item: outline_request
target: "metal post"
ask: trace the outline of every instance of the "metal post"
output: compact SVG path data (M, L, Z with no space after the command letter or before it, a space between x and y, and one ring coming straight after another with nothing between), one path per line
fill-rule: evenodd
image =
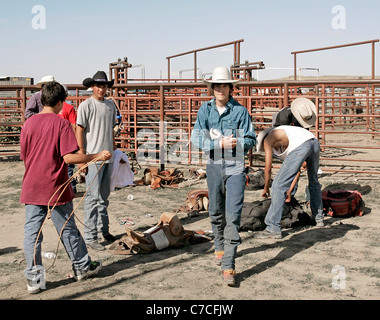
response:
M170 82L170 58L166 58L168 59L168 82Z
M195 50L194 55L194 82L197 82L197 54Z
M289 107L288 106L288 98L289 100L288 91L288 84L286 83L284 83L283 90L284 90L283 95L284 95L283 98L283 108Z
M159 154L160 166L161 170L165 170L165 148L164 144L165 140L165 133L164 112L164 88L161 84L160 89L160 112L159 139Z
M372 42L372 80L376 79L375 78L375 42Z
M26 102L27 100L26 91L25 87L22 87L21 92L22 101L21 104L21 112L22 110L21 117L21 122L24 123L26 119L25 118L25 111L27 102Z

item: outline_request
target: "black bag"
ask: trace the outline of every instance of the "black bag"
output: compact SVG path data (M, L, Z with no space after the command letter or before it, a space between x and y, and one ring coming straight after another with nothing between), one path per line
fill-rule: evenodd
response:
M239 231L257 231L264 230L266 227L264 220L270 205L272 199L265 199L251 202L245 202L243 206ZM300 203L293 196L290 202L284 204L281 223L281 227L287 228L308 225L312 225L312 220L308 213L304 211Z
M292 197L290 202L284 204L282 217L281 224L282 227L296 227L300 226L311 225L312 224L312 220L308 213L303 210L303 208L296 198Z
M265 229L265 225L264 221L265 217L270 205L271 201L269 198L264 200L260 200L251 202L244 202L243 205L241 217L240 227L239 231L254 231L261 230Z
M250 169L248 173L246 173L246 179L245 190L258 190L263 189L263 188L265 184L265 179L264 170L260 169L255 172L249 172L251 171Z

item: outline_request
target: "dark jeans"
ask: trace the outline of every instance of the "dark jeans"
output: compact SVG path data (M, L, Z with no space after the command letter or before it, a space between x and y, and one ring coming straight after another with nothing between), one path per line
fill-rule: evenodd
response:
M68 172L69 178L71 178L74 172L75 165L73 164L68 164ZM74 192L75 193L77 192L76 187L76 179L74 179L71 181L71 185Z
M215 251L224 251L224 254L221 266L222 270L235 270L235 259L238 245L241 244L241 239L238 231L240 227L241 213L244 200L244 193L245 179L244 164L237 164L234 162L228 162L223 160L217 164L213 163L208 164L206 170L209 195L209 212L212 229L214 236Z

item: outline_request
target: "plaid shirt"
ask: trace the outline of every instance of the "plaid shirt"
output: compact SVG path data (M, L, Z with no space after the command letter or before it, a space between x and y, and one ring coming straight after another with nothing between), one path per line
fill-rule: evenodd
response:
M252 125L251 118L246 108L241 105L230 96L230 98L226 105L226 109L222 115L219 114L215 102L215 98L203 104L200 108L197 115L197 119L192 132L191 141L192 143L207 154L213 159L215 151L220 148L218 140L213 140L210 135L210 129L218 129L224 136L229 136L232 134L234 138L237 138L237 146L232 152L232 156L244 156L256 143L256 135ZM244 152L239 153L240 149Z

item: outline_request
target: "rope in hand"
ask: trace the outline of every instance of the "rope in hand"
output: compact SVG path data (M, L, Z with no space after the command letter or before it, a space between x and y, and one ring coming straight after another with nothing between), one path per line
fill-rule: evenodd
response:
M48 212L41 226L36 239L34 247L34 265L36 265L36 250L39 237L46 222L51 217L51 213L57 205L58 201L66 189L73 179L80 175L81 170L82 171L92 164L96 163L100 159L101 155L87 163L79 169L64 183L55 191L49 200L48 205ZM91 187L96 177L100 171L105 162L106 161L102 161L102 163L99 168L94 178L76 206L73 209L71 213L65 222L60 232L57 246L54 259L52 265L47 269L47 271L52 268L56 260L60 241L61 241L63 231L66 225L71 218L74 213L75 216L81 224L91 230L91 229L83 223L81 221L75 214L75 211L79 205L85 197L88 191ZM54 197L58 192L58 191L63 188L62 192L60 193L53 206L50 209L50 203Z

